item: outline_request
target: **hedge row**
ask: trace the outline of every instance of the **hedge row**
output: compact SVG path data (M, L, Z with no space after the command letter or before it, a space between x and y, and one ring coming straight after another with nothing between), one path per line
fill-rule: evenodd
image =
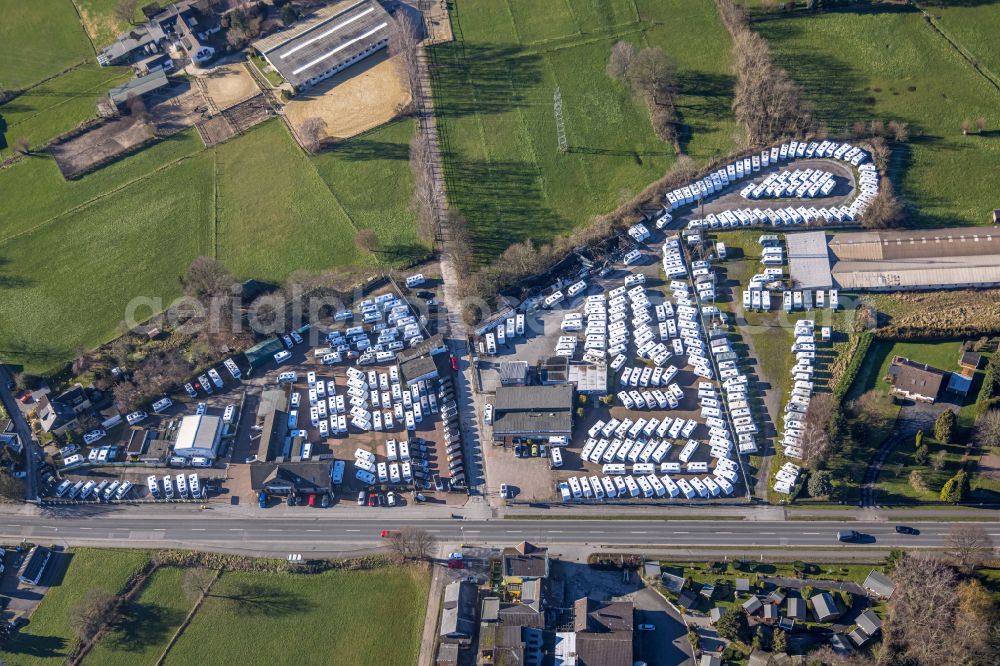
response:
M853 384L860 370L862 364L874 339L873 334L869 331L865 331L858 334L857 343L854 348L853 355L848 366L833 391L833 395L837 405L840 405Z

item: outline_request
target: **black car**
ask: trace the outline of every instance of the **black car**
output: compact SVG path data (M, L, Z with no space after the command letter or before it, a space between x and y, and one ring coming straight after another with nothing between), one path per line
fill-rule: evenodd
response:
M919 535L920 531L912 527L902 525L898 525L895 527L895 531L900 534L913 535Z
M426 290L422 290L415 293L420 298L427 300L434 298L434 293Z
M837 535L838 541L843 542L857 542L861 540L861 535L859 532L852 530L841 530L843 531L838 531Z

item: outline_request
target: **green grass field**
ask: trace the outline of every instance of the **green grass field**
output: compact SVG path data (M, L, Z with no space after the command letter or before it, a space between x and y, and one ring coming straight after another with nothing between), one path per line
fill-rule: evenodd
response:
M168 655L166 664L339 663L356 665L413 664L417 661L428 592L427 572L411 568L385 568L368 571L332 571L315 575L280 575L225 573L213 588L211 594Z
M641 1L635 4L629 0L544 2L536 0L457 0L450 15L457 41L431 49L433 83L449 198L469 218L480 261L491 261L509 244L528 238L543 242L587 223L594 215L607 212L663 174L675 161L674 150L654 137L645 105L636 102L625 87L604 73L612 45L621 38L639 47L660 46L678 63L681 93L677 105L684 128L681 146L696 159L730 149L734 124L729 111L732 83L728 73L729 43L712 4L695 0ZM561 90L569 152L559 155L553 106L555 87Z
M94 52L70 0L0 0L0 87L10 90L23 89L94 56Z
M110 88L129 79L132 72L126 68L102 68L95 64L86 64L34 88L0 107L0 128L4 132L0 138L0 160L10 157L14 152L14 142L21 137L27 138L32 148L37 149L54 138L76 127L85 121L96 117L95 105L98 98L105 96Z
M1000 77L1000 46L995 38L997 29L1000 28L1000 16L994 3L989 2L963 4L954 3L958 6L924 6L925 11L937 20L942 30L952 39L973 55L979 66L988 69L994 77ZM922 1L920 5L929 5Z
M92 590L97 589L118 593L133 574L141 569L148 560L149 552L137 550L103 550L82 548L73 550L72 555L63 555L54 562L66 569L59 569L58 582L47 591L42 602L31 617L29 624L19 631L3 651L3 661L10 666L58 666L64 663L77 641L69 622L70 611ZM69 561L67 568L65 561L67 557Z
M780 64L806 88L807 96L816 103L817 116L833 130L840 133L857 121L898 119L909 123L913 139L894 154L892 173L898 191L911 205L911 224L930 226L989 224L989 211L996 207L995 169L1000 160L1000 137L997 133L963 136L959 128L964 118L986 117L989 128L997 127L1000 92L969 65L916 11L888 10L862 13L834 12L764 21L754 25L770 43ZM981 8L992 13L997 25L995 8Z
M85 658L84 664L99 666L130 666L134 664L155 664L165 647L192 607L192 601L183 588L184 570L177 568L161 568L156 571L140 592L137 598L125 608L124 618L119 627L107 635Z
M51 158L34 156L0 172L0 190L19 193L5 202L0 218L0 357L36 372L51 371L72 357L78 348L95 346L113 337L130 301L141 296L166 304L180 293L177 279L196 256L215 253L237 276L283 282L294 269L322 270L351 265L394 264L427 253L428 243L417 238L409 198L408 143L413 121L398 123L376 130L315 158L306 157L291 140L284 125L275 120L207 151L191 129L74 181L64 181ZM358 228L375 228L379 244L377 257L356 249L353 236ZM140 309L142 318L153 312Z
M120 21L114 14L118 0L72 0L78 11L84 28L98 50L112 42L118 35L129 29L129 23ZM149 3L139 2L136 7L134 18L135 22L142 22L144 18L141 7ZM167 2L160 2L161 6L167 6Z

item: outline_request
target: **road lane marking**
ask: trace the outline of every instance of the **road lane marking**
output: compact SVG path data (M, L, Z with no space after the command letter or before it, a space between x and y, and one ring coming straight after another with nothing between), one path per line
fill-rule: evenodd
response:
M358 529L348 529L345 531L350 532L359 532L362 530Z
M729 535L733 533L729 531L720 531L716 533L722 535Z
M672 533L677 534L689 534L689 532L685 531L675 531Z
M86 527L81 527L78 529L85 530L90 530L94 528Z
M464 532L469 534L476 533L480 533L480 530L464 530Z
M319 532L322 530L316 529L307 529L306 532Z
M229 531L243 531L243 529L241 528L230 528Z
M191 528L191 531L206 531L206 528Z
M559 534L564 533L560 530L549 530L548 533L551 534Z
M647 532L645 531L633 531L632 534L647 534Z
M813 532L803 532L803 535L818 535L821 533Z
M775 535L775 533L773 532L761 532L758 534L765 535Z

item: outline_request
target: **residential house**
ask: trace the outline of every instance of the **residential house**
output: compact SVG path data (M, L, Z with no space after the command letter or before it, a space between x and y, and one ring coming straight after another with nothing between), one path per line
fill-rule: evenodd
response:
M831 622L840 616L840 612L835 601L829 593L822 592L815 595L810 599L815 617L817 622Z
M509 592L516 598L521 598L522 592L522 587L525 582L548 577L550 564L547 548L541 548L525 541L513 547L508 547L503 550L501 555L502 579Z
M792 597L787 599L786 617L796 620L805 620L807 605L804 599L797 597Z
M979 369L979 368L982 363L982 355L976 352L965 350L962 354L959 360L959 366L964 369L972 370L973 372Z
M864 589L872 596L885 599L890 599L895 590L895 584L885 574L873 569L866 578L863 584Z
M16 454L19 455L23 452L23 445L18 434L15 429L13 422L9 419L4 419L0 421L0 444L9 448Z
M887 379L892 387L891 391L893 395L920 402L933 403L937 400L943 386L949 378L950 373L925 364L919 363L901 356L895 356L892 361Z
M35 413L44 432L56 435L63 435L69 430L77 426L77 413L70 407L47 395L43 395L38 399L35 409Z
M873 636L881 630L882 622L876 613L871 609L867 609L856 618L856 628L847 635L854 643L858 647L862 646Z
M713 625L717 623L721 619L725 613L726 608L718 607L714 607L710 610L709 615L710 623Z
M119 35L117 39L98 53L97 60L103 66L139 63L165 51L170 44L195 63L203 63L214 57L215 49L207 41L211 35L219 32L221 28L217 16L199 10L204 5L196 0L180 0L165 7L142 24L134 26L127 32ZM172 62L169 67L164 65L159 68L167 71L173 67Z
M256 493L264 492L268 495L305 497L309 495L324 496L331 492L330 484L332 460L323 461L279 462L255 462L250 465L251 479L251 488Z
M753 615L763 607L763 605L760 600L757 596L752 596L742 604L743 609L750 615Z

